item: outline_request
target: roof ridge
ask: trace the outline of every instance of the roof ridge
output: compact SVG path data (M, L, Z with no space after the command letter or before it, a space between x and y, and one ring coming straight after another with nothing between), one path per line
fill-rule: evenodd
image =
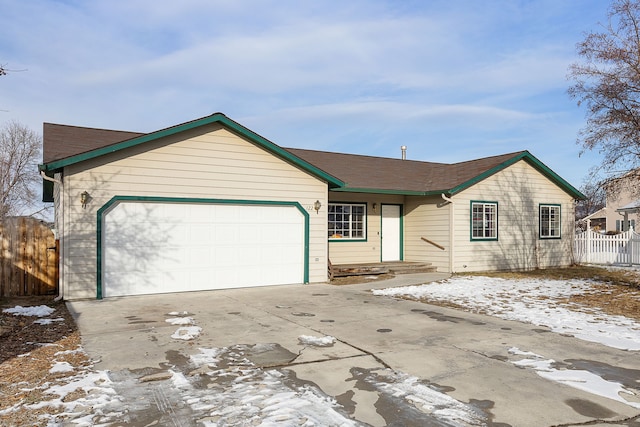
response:
M487 160L500 157L506 157L510 158L527 153L528 153L528 150L523 150L519 151L500 154L473 159L457 162L450 164L451 165L460 165L466 163L481 161Z
M379 159L387 161L391 160L392 161L409 162L425 164L440 165L448 165L447 163L435 162L420 160L404 159L391 157L377 156L361 154L345 153L330 151L291 147L283 147L284 149L289 151L294 150L318 153L323 153L332 155L351 156L355 156L363 158Z

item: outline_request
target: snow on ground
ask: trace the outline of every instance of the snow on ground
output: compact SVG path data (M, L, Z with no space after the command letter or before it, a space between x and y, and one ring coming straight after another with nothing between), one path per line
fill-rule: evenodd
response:
M188 368L172 368L168 381L184 405L189 408L205 427L253 425L269 426L282 425L314 426L329 425L349 427L363 425L349 418L345 410L336 400L308 382L299 380L293 371L285 369L263 369L253 364L247 355L255 346L238 345L225 348L200 348L198 354L190 356ZM581 339L628 350L640 350L640 324L621 316L610 316L560 301L573 295L591 291L591 283L577 280L561 281L529 279L515 280L481 277L456 277L439 283L374 291L374 295L422 297L454 303L501 318L546 326L558 333L569 334ZM67 363L53 360L50 372L71 373L64 383L50 384L46 392L51 399L30 406L58 405L64 409L64 416L49 421L51 426L60 425L57 420L64 420L65 425L113 425L123 414L123 408L128 404L121 384L112 382L109 372L74 368ZM397 371L361 369L356 375L376 390L382 398L399 401L432 419L434 425L478 426L487 424L486 416L479 408L458 401L423 380ZM624 399L633 393L617 382L606 380L592 372L579 369L565 369L553 360L526 349L510 348L511 363L524 369L531 369L544 378L640 408L637 398ZM186 311L174 311L166 322L180 327L170 336L175 339L189 340L196 337L203 331ZM335 337L302 335L297 338L301 345L318 346L333 345ZM48 316L42 308L15 307L11 312L17 315ZM87 392L86 397L65 402L65 396L79 388Z
M202 332L202 328L195 326L182 326L177 329L170 337L174 339L185 340L192 340L196 338Z
M3 309L3 312L9 313L18 316L27 316L46 317L50 315L56 310L52 308L45 305L39 306L30 306L28 307L16 306L12 308Z
M173 325L194 325L194 319L190 317L178 317L176 318L169 318L164 321Z
M327 347L332 346L336 342L336 338L331 336L318 337L305 335L298 336L298 341L302 344L319 347Z
M517 366L534 369L539 376L554 381L591 393L624 403L635 408L640 408L640 403L627 401L621 395L635 396L634 392L627 389L622 385L613 381L608 381L590 371L573 369L569 370L560 370L553 367L555 360L551 359L547 359L540 355L530 352L524 352L515 347L508 350L510 354L531 357L512 362Z
M422 285L374 290L374 295L434 300L451 302L464 307L471 311L480 312L504 319L518 321L548 327L555 332L620 349L634 351L640 350L640 323L630 318L608 315L599 310L561 301L573 295L592 292L592 282L580 280L506 279L476 276L451 277L441 282ZM608 381L593 373L585 370L554 368L555 361L529 351L512 348L510 354L524 358L513 363L518 366L533 369L541 377L567 385L621 402L640 409L639 403L624 399L623 394L635 395L617 382Z
M626 317L606 315L601 311L558 301L572 296L590 292L592 288L591 282L580 280L506 279L475 276L452 277L441 282L417 286L391 288L373 291L374 295L421 298L438 301L448 301L467 308L472 311L481 312L507 320L514 320L548 327L554 332L573 336L583 340L600 343L610 347L635 351L640 350L640 323Z

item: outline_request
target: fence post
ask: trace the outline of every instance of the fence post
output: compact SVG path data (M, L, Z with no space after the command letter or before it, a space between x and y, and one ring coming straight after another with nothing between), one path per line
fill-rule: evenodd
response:
M592 230L588 227L586 231L586 249L585 253L586 261L587 263L591 263L591 236Z

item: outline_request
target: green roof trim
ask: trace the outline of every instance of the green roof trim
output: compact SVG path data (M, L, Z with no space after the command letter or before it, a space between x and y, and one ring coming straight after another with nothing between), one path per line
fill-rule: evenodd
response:
M157 131L97 149L48 163L39 165L39 170L47 172L54 171L70 165L136 146L165 137L211 124L217 123L232 131L280 158L327 182L331 188L344 186L343 182L309 163L285 150L263 137L227 117L221 113L215 113L209 116Z
M496 173L512 165L521 160L525 161L561 188L575 199L584 200L586 196L550 169L528 151L525 151L520 154L502 163L451 189L444 191L449 195L454 195L474 185Z

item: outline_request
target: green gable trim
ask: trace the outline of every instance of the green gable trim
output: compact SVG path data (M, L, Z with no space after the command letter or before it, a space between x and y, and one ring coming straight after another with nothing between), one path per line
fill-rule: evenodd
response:
M302 213L304 220L304 270L303 279L305 284L309 283L309 214L298 202L278 201L250 200L217 199L197 198L160 197L149 196L114 196L97 210L97 222L96 233L97 249L96 264L97 268L96 287L96 299L103 299L103 238L103 225L105 216L112 207L122 202L141 202L164 203L214 204L247 205L293 206Z
M344 186L343 182L309 163L283 149L270 141L227 117L220 112L215 114L134 138L101 148L45 164L39 165L39 169L45 171L54 171L70 165L136 146L148 142L207 125L217 123L282 159L328 183L330 187L339 187Z
M586 196L550 169L527 151L516 156L455 187L446 192L450 195L454 195L474 185L496 173L512 165L521 160L525 161L575 199L586 200Z

